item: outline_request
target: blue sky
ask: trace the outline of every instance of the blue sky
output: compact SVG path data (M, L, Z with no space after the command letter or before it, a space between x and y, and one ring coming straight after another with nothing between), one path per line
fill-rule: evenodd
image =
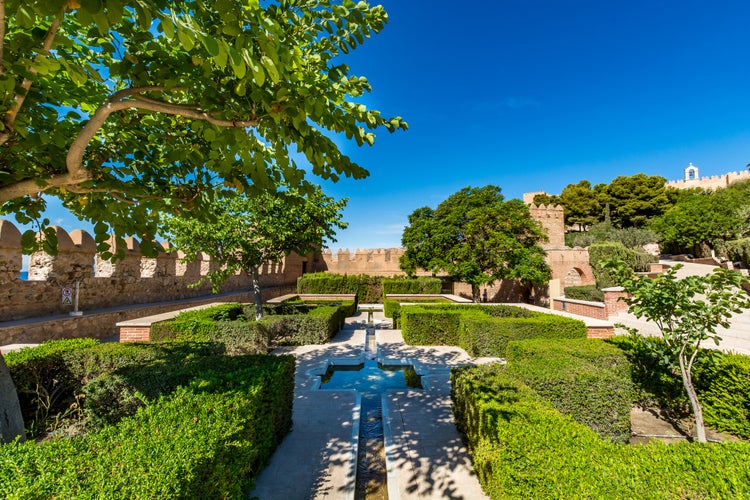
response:
M354 74L368 76L374 90L362 102L389 115L402 115L409 123L410 131L391 134L379 131L374 147L358 148L355 143L341 143L344 151L372 173L366 180L323 183L328 195L351 198L344 215L351 227L340 233L332 249L398 247L407 216L418 207L435 205L465 186L499 185L507 198L520 198L524 192L540 190L558 194L566 185L586 178L594 184L641 172L678 180L690 161L700 168L701 176L743 170L750 159L750 1L638 0L501 0L451 1L381 0L391 19L386 29L344 58ZM53 220L67 229L87 227L70 216L53 212Z

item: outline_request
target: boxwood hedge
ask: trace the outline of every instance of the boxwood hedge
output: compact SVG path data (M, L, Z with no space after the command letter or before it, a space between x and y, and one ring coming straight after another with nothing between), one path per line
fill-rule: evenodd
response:
M750 442L730 442L719 444L680 443L669 445L654 442L647 445L628 446L603 440L587 427L562 414L550 403L499 365L454 370L451 377L454 415L457 425L466 438L473 455L475 470L485 492L492 498L647 498L744 498L750 496Z

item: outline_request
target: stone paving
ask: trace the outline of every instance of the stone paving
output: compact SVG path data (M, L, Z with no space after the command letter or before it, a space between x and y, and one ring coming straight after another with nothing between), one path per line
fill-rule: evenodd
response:
M392 391L383 396L383 414L389 499L486 499L474 473L469 455L455 426L451 411L449 375L451 366L498 361L491 359L473 359L457 347L418 347L404 345L400 331L390 329L390 323L377 311L375 317L379 361L385 364L413 364L426 389L421 391L409 390ZM297 359L297 367L292 431L286 436L274 454L269 465L261 472L251 498L295 500L322 499L354 499L359 422L359 397L355 391L319 391L319 375L325 372L328 362L358 364L364 359L365 327L365 312L347 320L347 326L325 345L282 348L273 352L294 354Z

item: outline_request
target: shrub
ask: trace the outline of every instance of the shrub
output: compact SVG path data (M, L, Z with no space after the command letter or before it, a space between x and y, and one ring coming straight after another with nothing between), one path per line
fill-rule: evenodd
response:
M466 437L473 456L474 468L485 492L492 498L735 498L750 497L750 444L741 442L710 445L684 442L667 446L656 442L641 446L629 446L602 441L594 432L554 409L551 404L498 365L453 370L451 377L453 408L457 426Z
M697 358L694 372L694 381L703 410L706 424L719 431L731 433L745 439L750 439L750 392L746 391L750 384L750 357L744 355L723 353L708 349ZM669 409L679 416L689 413L689 405L680 375L664 363L658 352L659 346L664 344L664 340L660 338L645 339L637 336L617 336L607 341L622 349L632 365L633 380L639 392L639 399L643 405L655 404ZM647 342L655 345L656 349L649 348Z
M633 386L630 376L628 362L622 351L601 341L584 339L572 340L550 340L537 338L509 343L507 354L508 372L513 374L544 397L552 402L556 409L564 414L571 415L576 421L589 427L603 438L624 443L628 441L630 432L630 414L634 396Z
M94 339L70 339L49 341L35 347L5 354L5 360L17 390L24 420L32 435L45 430L51 430L59 420L60 416L65 415L76 402L76 396L80 393L83 383L83 368L80 360L82 351L99 345L99 341Z
M233 358L233 371L208 371L185 386L140 410L136 415L83 438L59 439L37 445L32 442L0 446L0 497L10 498L239 498L247 495L257 474L291 424L294 364L293 357L264 357L247 357L243 367L241 358Z
M440 294L442 290L442 282L439 278L427 277L418 277L394 276L393 278L383 279L382 284L384 296L391 294Z
M382 277L371 276L363 274L357 275L341 275L329 273L307 273L298 278L297 285L297 291L301 294L356 294L358 303L382 303L383 296L382 281Z
M150 330L150 339L157 342L166 340L173 341L181 341L204 342L209 341L215 330L218 321L224 321L245 320L243 305L238 303L223 304L206 308L182 312L172 320L165 322L153 324ZM254 314L249 317L254 318Z
M401 309L401 325L404 342L411 345L459 345L459 329L462 312L453 310L427 310L417 306L406 306Z
M587 330L585 323L581 321L559 316L540 314L533 317L524 318L504 317L466 316L462 319L460 344L471 356L494 357L506 358L506 347L510 341L534 338L559 339L567 339L586 338Z
M596 280L596 284L599 289L610 287L617 284L609 272L602 267L602 262L613 259L618 259L623 261L628 266L638 272L644 272L649 270L649 264L658 261L656 257L644 252L627 248L622 243L616 242L605 242L601 243L594 243L589 248L589 261Z
M736 240L726 241L725 248L726 255L729 260L733 262L741 262L743 268L750 268L750 237Z
M564 294L566 298L577 300L597 302L604 302L604 293L594 285L585 285L583 286L569 286L564 289Z

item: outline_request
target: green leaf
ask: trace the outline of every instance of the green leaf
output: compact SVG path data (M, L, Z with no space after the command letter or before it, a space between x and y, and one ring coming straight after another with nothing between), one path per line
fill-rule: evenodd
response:
M205 35L200 38L209 55L214 58L219 55L220 49L219 42L215 38L210 36Z
M177 37L181 45L186 51L190 51L194 48L195 44L195 40L194 35L191 31L180 25L177 25Z
M18 7L16 17L16 21L20 27L26 29L30 29L34 26L36 18L35 14L31 8L22 5Z
M250 59L250 65L253 76L255 82L258 87L262 87L265 82L265 73L260 63L254 59Z
M229 47L229 51L230 61L232 68L236 76L241 79L245 76L247 69L245 64L241 55L237 50L232 47Z
M222 42L219 46L219 51L217 55L213 57L214 62L218 67L223 68L226 66L228 59L228 48L225 43Z
M93 15L102 12L103 6L101 0L80 0L81 8L86 10Z
M268 75L274 83L278 83L280 79L279 73L273 61L269 56L263 55L261 58L261 62L262 66L267 70Z

